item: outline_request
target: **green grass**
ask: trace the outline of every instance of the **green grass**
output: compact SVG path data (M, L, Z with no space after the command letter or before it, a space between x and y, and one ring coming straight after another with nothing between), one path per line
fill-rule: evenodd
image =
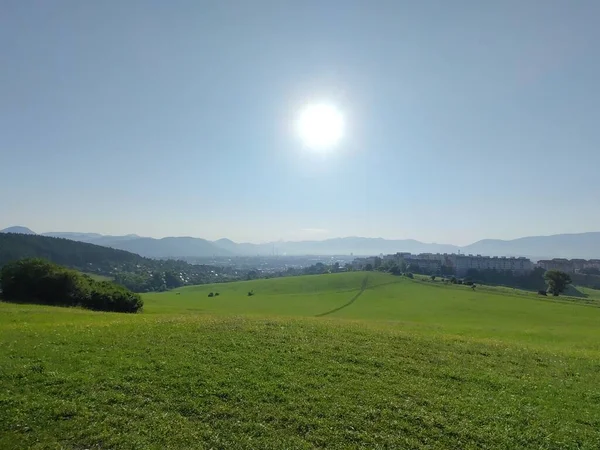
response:
M130 315L28 305L0 304L0 448L157 448L383 448L600 449L600 307L570 299L555 301L527 293L488 289L472 292L468 287L418 281L377 274L351 273L267 280L185 288L172 292L147 295L144 314ZM207 297L210 292L219 291L219 297Z
M113 279L112 277L91 273L82 272L83 274L88 276L94 280L97 281L112 281Z

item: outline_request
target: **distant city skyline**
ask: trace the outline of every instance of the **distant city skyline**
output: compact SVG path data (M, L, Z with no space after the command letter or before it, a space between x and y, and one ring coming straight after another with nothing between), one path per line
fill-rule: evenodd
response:
M321 240L333 237L359 236L464 245L486 238L504 239L600 230L600 190L598 184L600 129L600 55L596 45L600 38L600 3L594 0L473 2L333 1L174 2L130 1L78 2L59 0L48 2L4 1L0 18L0 99L0 228L23 224L37 232L64 231L157 237L187 236L255 243L282 240ZM302 111L314 104L332 104L343 119L343 127L299 138L296 127ZM333 136L334 146L326 152L313 152L306 144Z

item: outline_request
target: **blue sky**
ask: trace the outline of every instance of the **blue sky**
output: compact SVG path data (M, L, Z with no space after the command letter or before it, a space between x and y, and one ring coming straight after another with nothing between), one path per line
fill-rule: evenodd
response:
M180 235L259 242L282 239L311 239L355 235L463 244L483 238L512 238L529 235L600 230L600 98L599 1L509 0L494 2L456 1L171 1L13 1L0 5L0 227L21 224L38 231L78 231L155 236ZM294 122L303 106L323 100L335 104L345 114L345 135L337 147L323 155L306 150L294 130Z

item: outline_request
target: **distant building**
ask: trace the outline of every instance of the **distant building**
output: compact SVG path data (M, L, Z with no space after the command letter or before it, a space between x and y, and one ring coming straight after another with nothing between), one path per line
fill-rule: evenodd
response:
M420 258L411 258L406 261L408 265L408 271L413 266L417 266L423 271L429 273L438 273L441 271L442 261L438 259Z
M481 270L511 271L516 274L525 274L532 271L534 267L533 263L528 259L524 257L493 257L478 255L428 253L424 253L416 255L408 253L395 253L397 254L383 256L383 261L392 261L398 264L404 263L408 266L418 266L421 271L428 273L439 273L443 270L452 272L458 276L465 276L470 269ZM359 258L354 261L353 267L357 269L363 268L369 263L373 265L374 258Z
M525 274L530 272L534 269L534 265L528 258L522 257L493 257L478 255L451 255L450 260L458 276L464 276L469 270L473 269L481 271L482 270L509 271L518 274Z
M579 259L573 259L571 260L563 258L556 258L549 260L541 260L537 262L537 266L547 270L559 270L568 273L578 273L586 269L596 269L600 270L600 260L596 259L589 260Z

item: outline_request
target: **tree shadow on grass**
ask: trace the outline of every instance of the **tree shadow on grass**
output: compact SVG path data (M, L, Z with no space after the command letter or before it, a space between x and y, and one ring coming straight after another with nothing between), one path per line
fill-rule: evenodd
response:
M569 285L565 291L562 295L564 295L579 298L587 298L590 296L589 295L582 292L575 287L576 286Z

